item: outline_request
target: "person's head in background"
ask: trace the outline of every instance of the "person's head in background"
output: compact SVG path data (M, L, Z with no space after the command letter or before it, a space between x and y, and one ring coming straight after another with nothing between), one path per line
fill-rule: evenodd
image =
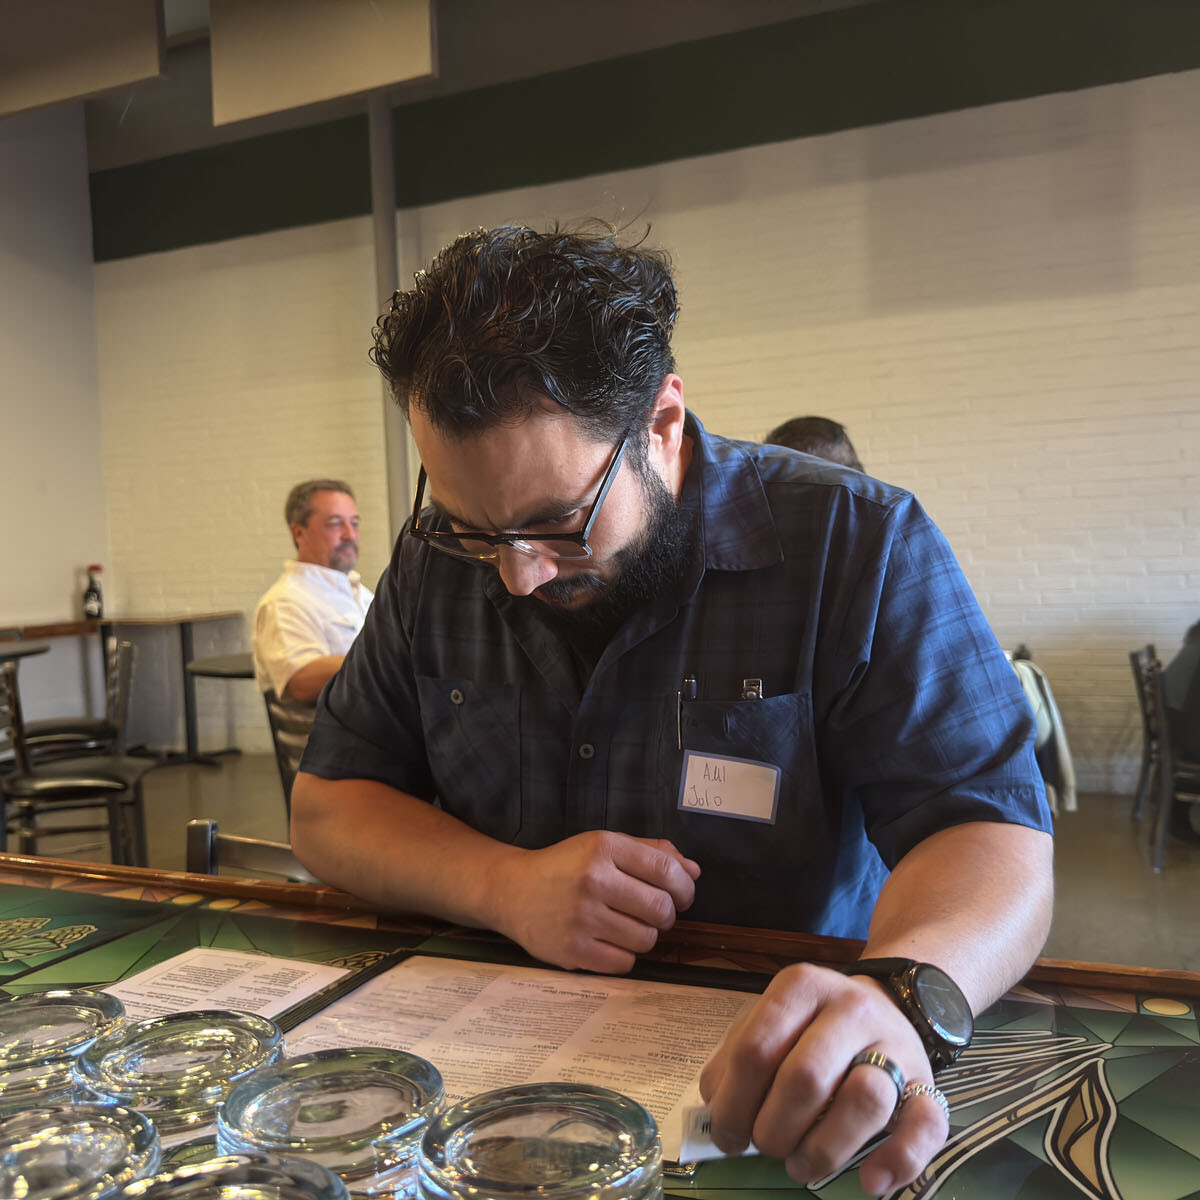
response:
M819 416L804 416L790 419L772 430L764 439L765 443L780 445L832 461L860 471L864 469L844 426L837 422Z
M285 515L296 549L297 561L309 563L347 573L357 565L359 550L359 516L351 487L342 481L331 479L314 479L297 484L289 493L285 506Z

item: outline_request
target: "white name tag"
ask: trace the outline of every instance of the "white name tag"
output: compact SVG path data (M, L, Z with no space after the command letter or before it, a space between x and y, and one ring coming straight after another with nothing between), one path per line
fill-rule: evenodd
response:
M685 750L677 809L684 811L774 824L781 776L781 768L767 763L715 754Z
M680 1159L680 1163L695 1163L707 1161L724 1156L723 1152L717 1148L711 1137L711 1113L707 1106L685 1108L682 1115L682 1133ZM741 1156L759 1155L758 1149L752 1143L742 1152Z

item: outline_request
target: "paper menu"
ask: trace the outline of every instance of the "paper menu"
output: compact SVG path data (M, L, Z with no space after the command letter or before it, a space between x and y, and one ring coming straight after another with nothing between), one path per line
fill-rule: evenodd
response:
M236 1009L274 1017L349 973L345 968L248 952L197 946L103 989L123 1001L130 1022L175 1012L209 1009Z
M731 1025L756 998L743 992L421 956L415 956L374 978L287 1034L288 1056L336 1046L373 1045L409 1050L433 1063L442 1072L450 1102L499 1087L538 1081L577 1081L613 1088L641 1102L658 1121L666 1159L679 1158L683 1110L697 1103L697 1075Z

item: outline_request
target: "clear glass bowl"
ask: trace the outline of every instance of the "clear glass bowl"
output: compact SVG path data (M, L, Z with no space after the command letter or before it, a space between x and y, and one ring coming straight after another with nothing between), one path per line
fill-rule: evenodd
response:
M214 1121L217 1108L237 1081L255 1069L275 1063L283 1049L283 1035L274 1021L251 1013L215 1010L176 1013L129 1024L95 1040L76 1060L76 1078L101 1099L135 1108L151 1116L163 1137Z
M420 1197L430 1200L508 1200L515 1198L546 1200L658 1200L662 1197L661 1146L654 1117L638 1103L609 1089L573 1083L540 1083L500 1089L467 1100L444 1111L432 1120L422 1140L419 1164Z
M183 1166L151 1178L141 1180L129 1186L122 1195L122 1200L348 1200L343 1182L319 1164L298 1159L286 1159L260 1154L238 1154L216 1157L199 1164Z
M0 1196L25 1200L107 1200L120 1194L126 1185L158 1170L160 1158L159 1138L149 1119L137 1112L123 1107L106 1105L77 1105L36 1108L0 1119Z
M72 1071L74 1058L96 1038L122 1025L125 1010L120 1000L101 991L64 989L33 993L0 1002L0 1112L66 1103L78 1098Z
M163 1171L174 1171L180 1167L191 1166L208 1161L221 1155L217 1145L215 1128L210 1127L207 1131L194 1137L176 1141L172 1144L163 1144L161 1164Z
M354 1194L394 1197L415 1196L415 1159L424 1127L444 1102L442 1075L428 1061L402 1051L367 1047L318 1051L256 1072L239 1083L229 1095L218 1117L218 1145L223 1152L262 1150L316 1160L340 1176Z

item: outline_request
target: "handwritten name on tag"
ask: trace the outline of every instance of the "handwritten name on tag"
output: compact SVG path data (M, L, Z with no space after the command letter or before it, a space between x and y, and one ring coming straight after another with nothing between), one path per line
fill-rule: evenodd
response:
M684 811L774 824L781 774L780 768L771 764L716 754L686 750L684 756L677 809Z

